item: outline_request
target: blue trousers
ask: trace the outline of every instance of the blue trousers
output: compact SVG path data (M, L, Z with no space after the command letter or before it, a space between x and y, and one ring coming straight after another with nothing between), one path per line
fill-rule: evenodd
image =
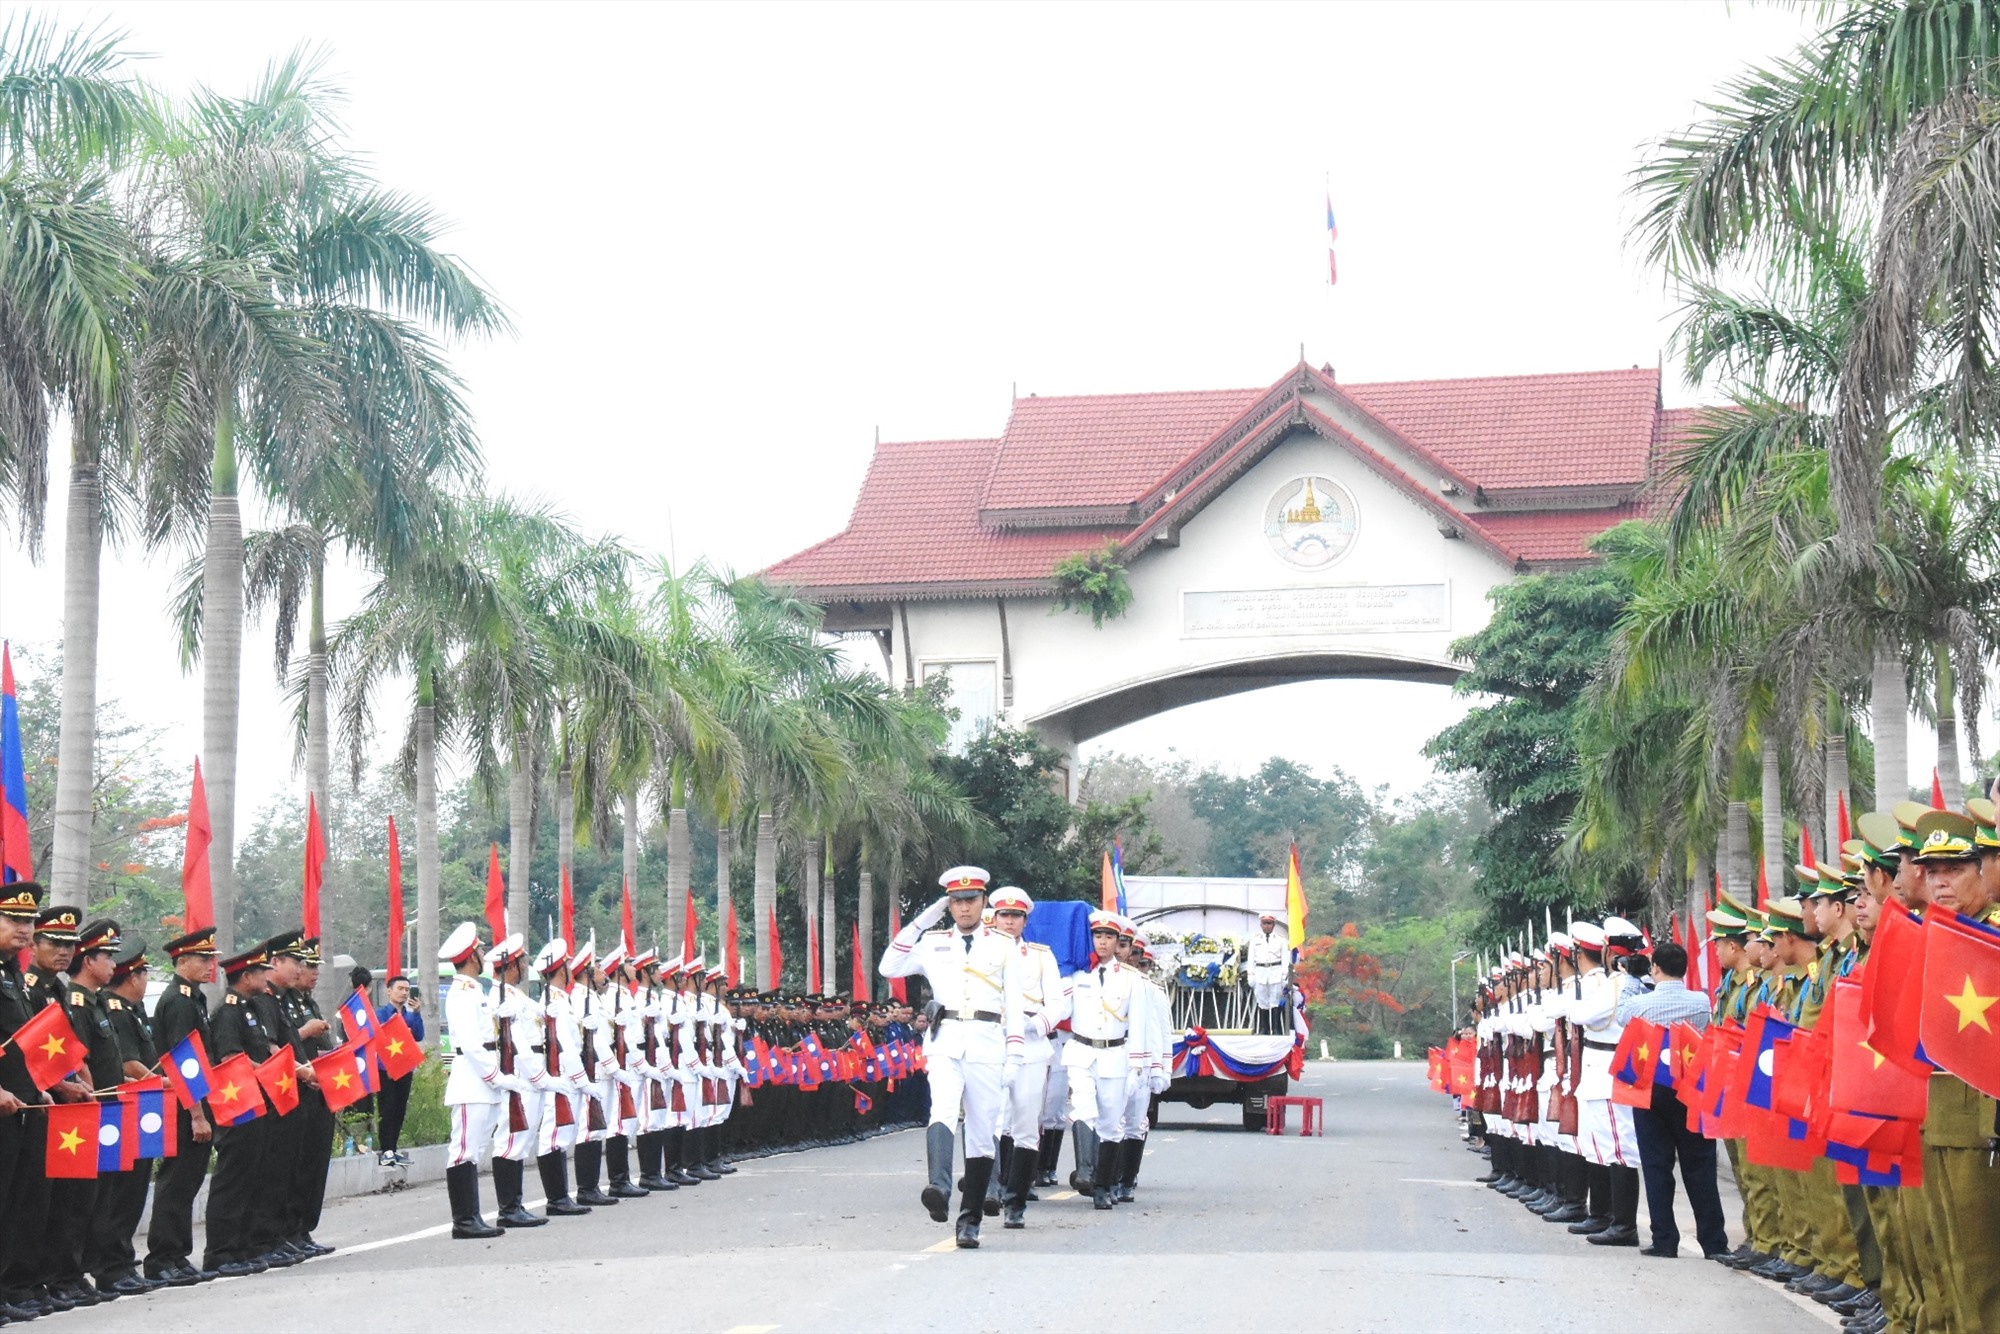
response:
M1634 1124L1640 1155L1654 1246L1671 1251L1679 1246L1680 1234L1673 1212L1676 1161L1697 1223L1697 1237L1705 1255L1729 1250L1727 1233L1716 1180L1716 1143L1688 1129L1686 1108L1671 1089L1654 1088L1652 1107L1634 1109Z

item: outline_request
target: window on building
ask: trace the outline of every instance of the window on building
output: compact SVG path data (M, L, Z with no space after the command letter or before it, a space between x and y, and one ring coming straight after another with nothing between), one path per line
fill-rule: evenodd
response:
M926 683L939 674L948 677L947 705L958 712L948 743L954 751L963 750L972 740L992 727L998 715L998 663L992 660L923 662L922 674Z

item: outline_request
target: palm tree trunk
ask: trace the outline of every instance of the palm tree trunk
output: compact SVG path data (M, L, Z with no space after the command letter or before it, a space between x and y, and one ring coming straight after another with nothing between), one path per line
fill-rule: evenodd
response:
M1826 841L1824 845L1827 855L1822 859L1829 865L1838 865L1834 855L1838 853L1840 800L1850 789L1850 769L1846 743L1844 714L1832 713L1829 719L1825 765L1825 821Z
M315 557L310 574L308 618L306 776L309 795L316 801L327 849L320 935L322 952L330 959L338 949L339 922L359 922L363 916L346 900L347 878L340 873L335 847L334 822L330 799L331 771L328 719L328 664L325 623L323 560ZM322 968L316 995L322 1010L330 1014L347 992L346 980L337 969ZM360 958L368 952L358 941L349 942L349 952Z
M717 878L716 895L718 911L725 923L728 917L728 909L733 895L732 880L733 855L735 846L735 835L726 818L719 815L716 839ZM765 989L766 974L762 970L762 956L758 955L757 967L761 971L751 980L760 989ZM762 939L756 934L760 927L753 921L753 940ZM757 914L753 898L753 917Z
M532 936L530 886L531 882L533 779L528 749L524 739L516 738L509 780L508 932Z
M50 888L52 902L85 907L89 899L94 782L94 756L102 542L102 492L95 447L86 428L79 422L72 427L72 466L68 492L65 540L62 692Z
M1958 727L1955 675L1948 646L1941 642L1933 646L1935 669L1935 706L1937 745L1937 774L1947 808L1957 810L1963 805L1964 791L1959 762Z
M1878 645L1874 657L1871 694L1875 773L1874 809L1887 811L1898 801L1906 799L1909 790L1907 745L1908 697L1904 663L1892 649Z
M556 816L558 823L559 860L558 865L558 886L562 872L570 871L573 866L575 847L574 777L573 767L566 763L558 772L556 790ZM566 947L574 954L576 941L566 941ZM558 919L556 931L563 929Z
M1770 895L1776 898L1785 892L1785 868L1787 864L1784 848L1782 777L1778 744L1772 727L1768 725L1763 730L1761 745L1761 792L1762 862Z
M636 783L622 794L622 862L623 882L634 896L636 918L641 837L639 824L638 793ZM636 938L634 942L625 942L629 948L636 948ZM638 924L635 919L635 938Z
M1754 904L1755 867L1752 858L1749 831L1748 802L1732 800L1727 807L1725 832L1727 853L1725 876L1730 893L1742 903Z
M806 972L808 983L815 968L821 970L822 986L826 980L824 969L824 935L819 931L822 840L811 837L804 840L801 853L800 902L806 928L807 949L819 948L820 958L806 960Z
M204 777L211 824L210 871L219 952L225 957L235 952L236 883L233 856L244 600L243 581L243 531L237 493L234 404L225 399L216 419L211 491L203 566L203 735Z
M861 870L858 876L857 923L860 934L860 947L863 963L860 994L855 998L863 1000L872 1000L875 952L873 925L873 877L869 871Z
M1683 907L1689 926L1689 937L1687 943L1691 958L1697 953L1697 945L1709 929L1705 919L1709 896L1714 880L1714 865L1712 852L1703 851L1696 854L1691 877L1686 887ZM1696 979L1691 975L1688 980L1691 986Z
M822 905L820 913L820 940L822 956L822 977L826 994L837 994L842 990L836 971L840 957L835 896L835 880L830 841L825 848L825 864L822 882Z
M439 852L436 771L436 719L430 672L427 668L420 670L415 725L415 773L417 909L416 952L424 1005L437 1006L439 973L441 857ZM432 1042L442 1025L434 1023L427 1026Z
M667 837L667 864L666 873L668 893L670 929L674 934L681 934L685 928L671 926L673 919L685 917L687 907L691 901L691 837L686 808L677 804L669 810ZM717 918L717 933L726 929L726 912Z
M769 934L774 918L777 877L778 843L774 817L770 813L759 811L756 822L756 840L754 856L754 902L758 915L758 965L760 978L769 978L768 967L773 946Z

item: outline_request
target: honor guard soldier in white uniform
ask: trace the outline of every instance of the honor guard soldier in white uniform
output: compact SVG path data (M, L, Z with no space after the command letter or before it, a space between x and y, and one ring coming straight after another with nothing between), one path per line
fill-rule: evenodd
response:
M1122 1149L1119 1173L1112 1186L1114 1203L1134 1202L1138 1174L1149 1129L1152 1098L1169 1087L1172 1050L1171 1007L1167 994L1153 979L1153 959L1148 941L1136 931L1129 944L1120 943L1126 954L1125 961L1137 976L1128 1051L1128 1081L1121 1135Z
M1126 1048L1138 976L1116 958L1121 929L1119 915L1101 910L1090 914L1091 936L1096 962L1071 977L1071 1038L1062 1056L1069 1075L1072 1117L1079 1130L1080 1147L1089 1150L1089 1186L1096 1209L1113 1209L1111 1186L1123 1165L1120 1139L1129 1066ZM1079 1173L1083 1170L1087 1154L1079 1152Z
M500 1082L497 1023L480 978L480 944L474 923L462 922L439 949L439 960L455 969L444 1003L446 1029L454 1054L443 1099L450 1115L450 1141L446 1179L454 1239L489 1239L503 1234L481 1217L477 1172L480 1152L493 1139L506 1091Z
M1278 1012L1284 1003L1289 977L1289 931L1281 928L1274 914L1264 913L1260 918L1258 932L1251 937L1247 945L1246 977L1252 988L1257 1014L1255 1031L1259 1033L1279 1033Z
M994 1133L1000 1118L1005 1065L1022 1059L1024 1050L1023 983L1028 970L1018 941L983 926L979 920L990 875L981 868L961 865L939 877L946 893L900 930L879 965L887 979L924 975L932 992L932 1029L925 1048L931 1105L926 1141L929 1176L920 1198L934 1221L947 1221L954 1158L953 1129L963 1112L965 1132L965 1177L955 1236L960 1248L977 1248L985 1194L993 1167ZM930 930L950 911L952 925L936 932Z
M1636 1218L1639 1190L1637 1145L1629 1108L1612 1103L1612 1057L1624 1028L1616 1019L1617 1003L1623 993L1624 972L1607 972L1603 962L1612 942L1608 928L1585 922L1573 925L1570 933L1578 949L1580 996L1573 995L1567 1007L1570 1020L1580 1025L1583 1033L1582 1071L1576 1091L1579 1102L1578 1144L1586 1160L1593 1165L1602 1194L1593 1191L1593 1202L1607 1213L1572 1226L1600 1245L1637 1245ZM1640 943L1635 930L1629 939L1634 948Z
M1021 939L1034 903L1026 891L1008 885L993 891L989 905L993 929L1020 942L1024 1025L1021 1061L1006 1063L997 1178L1004 1227L1014 1230L1025 1226L1024 1211L1036 1173L1043 1105L1055 1048L1051 1037L1069 1016L1068 988L1052 950L1047 945Z
M695 1183L718 1179L718 1174L708 1171L699 1160L700 1133L698 1127L703 1095L698 1029L697 995L689 989L691 981L703 975L703 961L698 957L662 969L672 989L661 999L671 1039L669 1128L663 1140L665 1161L671 1180L675 1172Z
M616 1205L618 1198L602 1191L605 1147L611 1133L615 1083L611 1071L611 1028L607 1012L610 996L603 974L596 965L594 943L581 943L569 961L571 1009L580 1034L583 1078L574 1153L576 1188L574 1196L577 1204L594 1207Z
M601 965L608 982L605 994L608 1030L604 1057L609 1076L606 1112L610 1125L605 1143L606 1163L611 1196L621 1199L643 1197L650 1192L633 1181L631 1173L632 1138L640 1132L640 1112L646 1095L637 1055L641 1041L639 1003L635 996L636 985L627 952L622 944L608 952Z
M591 1210L570 1197L567 1154L574 1148L583 1116L583 1080L581 1032L570 1003L569 942L558 936L545 944L533 961L533 970L542 983L539 1024L546 1080L535 1147L537 1169L546 1199L545 1212L548 1217L579 1216Z
M503 1227L536 1227L549 1221L525 1209L523 1188L526 1159L536 1150L545 1096L551 1086L546 1067L542 1010L521 986L526 961L524 939L514 932L487 951L486 961L494 976L493 1011L498 1024L501 1060L501 1080L511 1093L495 1133L492 1167L498 1206L497 1223Z
M723 992L728 983L727 968L719 964L707 970L701 1008L706 1028L709 1065L713 1069L716 1095L708 1109L703 1148L703 1165L720 1176L733 1174L738 1170L723 1157L724 1137L723 1127L734 1108L737 1084L745 1072L738 1053L737 1022L723 999Z

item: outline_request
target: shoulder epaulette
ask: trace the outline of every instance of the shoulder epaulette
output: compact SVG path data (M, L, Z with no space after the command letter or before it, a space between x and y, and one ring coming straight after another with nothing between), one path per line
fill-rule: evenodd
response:
M105 1003L108 1010L115 1011L121 1011L124 1007L122 1000L116 997L107 997Z
M70 1004L74 1006L83 1006L89 1004L89 996L85 991L73 988L70 993Z
M1044 953L1053 954L1052 948L1042 942L1028 941L1023 943L1030 949L1038 950Z
M185 997L191 997L195 994L192 986L185 982L179 983L179 993Z
M224 998L224 1003L228 1005L237 1005L241 1003L238 994L233 992L228 992Z

